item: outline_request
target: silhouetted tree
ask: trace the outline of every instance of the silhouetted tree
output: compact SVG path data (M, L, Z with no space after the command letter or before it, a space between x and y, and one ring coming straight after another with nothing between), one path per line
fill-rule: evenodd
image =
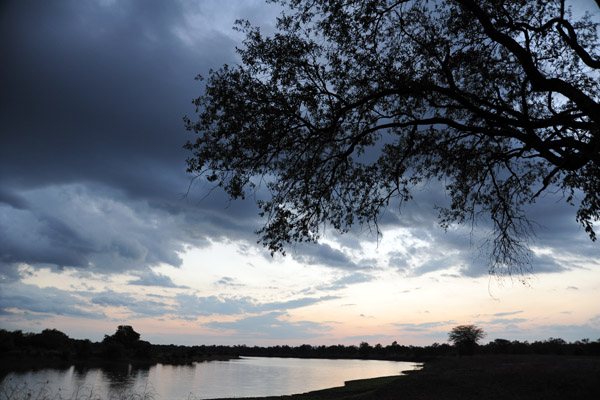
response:
M0 353L7 352L14 349L16 347L13 338L14 334L4 329L0 329Z
M57 349L65 347L70 341L70 338L64 333L56 329L44 329L40 334L36 335L36 341L38 342L38 346L48 349Z
M372 351L372 347L366 342L361 342L358 349L359 356L362 358L368 358Z
M510 350L511 346L511 342L508 340L500 338L498 338L488 344L493 353L504 354L508 354Z
M393 198L408 200L415 186L434 179L443 182L451 203L438 209L442 227L465 222L476 223L482 215L490 218L493 228L488 240L493 273L520 271L528 265L529 253L527 242L533 226L523 209L546 190L562 190L568 203L577 203L576 219L595 241L593 222L600 217L600 58L597 46L597 24L587 16L574 20L564 0L533 1L451 0L275 0L288 8L277 21L278 32L268 38L245 21L237 27L246 34L240 64L211 71L202 96L194 101L200 116L197 122L185 117L186 127L200 135L184 146L193 153L187 160L188 170L223 188L233 198L243 198L262 184L271 194L258 202L267 223L260 231L263 243L273 252L282 251L289 242L317 240L326 222L343 233L356 223L377 227L378 217Z
M120 344L125 348L134 348L138 343L140 338L140 334L134 331L133 327L126 325L120 325L115 333L111 336L105 335L103 343L116 343Z
M460 325L453 328L449 334L449 341L452 342L457 349L460 355L472 355L474 353L479 341L485 337L486 335L482 329L474 325Z

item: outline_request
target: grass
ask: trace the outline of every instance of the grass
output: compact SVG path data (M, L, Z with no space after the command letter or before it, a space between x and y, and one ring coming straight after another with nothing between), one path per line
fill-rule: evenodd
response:
M97 392L93 386L81 386L72 393L65 393L60 390L54 392L49 389L48 386L43 384L34 386L30 386L26 384L12 384L10 382L3 384L0 388L0 400L159 400L154 389L150 386L133 389L129 389L115 390L107 397Z

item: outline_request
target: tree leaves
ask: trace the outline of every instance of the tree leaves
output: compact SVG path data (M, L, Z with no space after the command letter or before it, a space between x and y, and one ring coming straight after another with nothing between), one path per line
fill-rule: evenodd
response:
M413 185L433 179L443 180L452 205L439 211L442 227L489 217L493 226L490 270L494 273L518 271L527 263L529 238L534 230L523 209L550 187L563 189L572 203L580 197L576 218L594 240L593 224L600 216L600 86L598 79L597 25L587 17L574 21L561 0L547 2L450 0L435 2L420 1L294 0L280 2L293 10L278 20L278 32L267 38L246 22L238 27L248 35L240 52L242 63L210 72L203 95L194 101L200 115L197 121L186 118L186 127L199 135L184 146L193 153L188 160L188 171L202 175L224 189L232 198L245 197L248 190L255 191L257 180L265 182L271 197L258 203L267 222L260 232L264 244L272 251L283 251L288 243L317 240L325 223L343 233L356 223L377 227L378 216L393 198L409 199Z

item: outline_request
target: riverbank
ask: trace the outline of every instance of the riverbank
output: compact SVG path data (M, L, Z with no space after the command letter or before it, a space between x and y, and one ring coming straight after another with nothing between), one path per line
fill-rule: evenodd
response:
M423 369L409 372L405 375L378 378L346 382L345 386L301 394L259 398L263 400L285 399L308 400L369 399L416 399L420 400L439 399L455 400L496 399L525 400L544 399L548 400L571 399L600 399L600 357L588 357L543 355L486 355L470 357L442 357L426 363Z

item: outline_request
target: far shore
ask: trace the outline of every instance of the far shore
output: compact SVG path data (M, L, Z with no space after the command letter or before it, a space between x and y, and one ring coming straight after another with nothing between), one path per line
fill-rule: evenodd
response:
M48 356L46 353L43 357L32 355L23 356L21 353L14 356L5 356L0 357L0 382L4 375L10 372L20 372L31 371L49 368L52 369L67 369L73 366L77 368L101 368L115 370L113 369L126 368L130 365L137 368L148 368L157 364L180 365L189 365L195 362L226 361L241 358L236 355L203 355L185 359L159 358L130 358L118 360L109 360L99 357L91 357L93 358L67 360L61 359L60 354Z

